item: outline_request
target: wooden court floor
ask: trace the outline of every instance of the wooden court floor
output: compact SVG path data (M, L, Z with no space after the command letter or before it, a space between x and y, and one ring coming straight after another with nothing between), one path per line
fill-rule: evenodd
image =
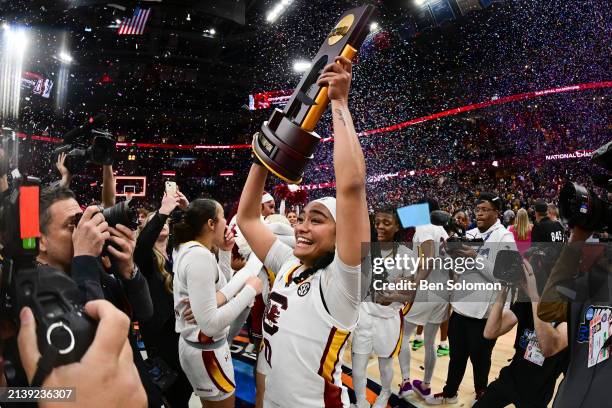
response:
M492 356L492 363L489 378L489 383L495 379L502 367L508 365L510 360L514 354L514 349L513 345L516 334L516 327L512 331L499 338L496 343ZM471 363L468 361L465 375L459 390L459 402L456 404L440 405L443 407L470 408L474 400L474 392L473 373ZM449 362L449 357L438 357L432 381L432 392L435 393L441 392L446 380L447 371ZM411 380L416 379L423 380L424 370L424 349L422 348L416 351L412 351L411 372ZM368 378L380 384L377 358L371 357L368 367ZM392 383L392 393L397 394L401 380L401 375L399 363L396 357L394 361L394 375ZM428 407L421 398L415 395L409 399L409 402L418 407ZM345 364L351 366L350 344L346 351L344 356ZM372 404L375 399L375 395L370 394L368 397ZM438 333L438 343L439 341L439 331Z

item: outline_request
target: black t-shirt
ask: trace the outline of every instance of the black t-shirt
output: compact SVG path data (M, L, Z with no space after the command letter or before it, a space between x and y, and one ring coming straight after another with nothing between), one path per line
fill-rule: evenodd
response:
M531 235L531 242L565 242L564 228L563 228L562 224L556 221L552 221L549 217L544 217L537 223L533 227Z
M570 355L567 376L561 384L555 398L554 408L612 408L612 400L610 396L610 390L612 383L612 358L608 358L591 367L588 366L591 331L591 320L597 316L609 320L612 315L612 264L607 257L590 269L588 273L576 279L575 287L577 300L569 304L570 310L568 325Z
M515 354L510 365L505 371L512 376L520 399L516 399L523 402L541 402L545 404L550 401L553 395L557 379L564 369L567 361L567 349L545 359L541 367L525 358L525 354L530 342L537 342L531 302L520 301L512 304L511 309L518 319L517 332L514 345L515 349Z

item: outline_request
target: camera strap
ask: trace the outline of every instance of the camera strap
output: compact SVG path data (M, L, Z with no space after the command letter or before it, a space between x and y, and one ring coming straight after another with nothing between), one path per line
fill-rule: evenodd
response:
M30 385L32 387L41 387L43 382L55 367L55 363L59 354L58 350L54 345L50 345L45 351L38 361L37 368Z

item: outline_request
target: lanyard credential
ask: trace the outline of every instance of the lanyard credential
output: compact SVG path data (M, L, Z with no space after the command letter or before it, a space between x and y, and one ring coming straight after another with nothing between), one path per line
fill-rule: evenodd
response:
M483 235L483 241L486 242L488 242L487 241L493 233L502 227L501 225L498 225L498 227L488 233L489 234Z

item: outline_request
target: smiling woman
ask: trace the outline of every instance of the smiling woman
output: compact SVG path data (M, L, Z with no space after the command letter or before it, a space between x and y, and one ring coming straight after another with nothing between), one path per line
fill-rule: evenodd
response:
M265 334L263 354L271 370L266 381L265 406L298 406L303 407L348 406L349 400L340 378L343 351L349 336L356 324L361 297L360 284L361 244L369 241L370 234L365 193L365 162L348 109L348 95L352 64L341 56L335 63L327 65L318 81L318 85L326 85L331 103L335 137L334 152L334 168L336 177L337 197L327 197L310 202L301 214L295 227L296 244L295 251L281 242L261 223L259 198L263 192L268 170L257 162L252 166L241 197L238 212L238 226L256 255L276 276L263 324Z

